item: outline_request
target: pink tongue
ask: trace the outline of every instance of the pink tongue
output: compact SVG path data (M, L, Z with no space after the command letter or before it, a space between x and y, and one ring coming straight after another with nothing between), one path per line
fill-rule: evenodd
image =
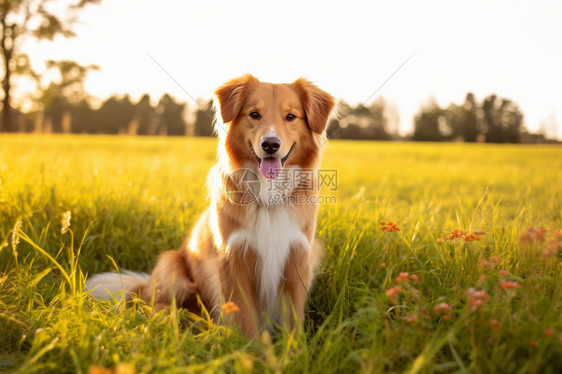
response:
M260 168L260 170L265 177L271 179L276 178L280 173L282 169L281 161L277 158L264 158L261 163Z

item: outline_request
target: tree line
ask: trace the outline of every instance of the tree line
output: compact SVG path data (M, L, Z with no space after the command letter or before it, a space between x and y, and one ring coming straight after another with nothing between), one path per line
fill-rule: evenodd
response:
M86 70L73 62L51 63L56 68L64 71L60 82L51 82L37 97L40 109L23 113L16 110L12 113L15 123L14 130L19 132L101 134L158 135L181 136L185 135L202 136L213 136L213 123L214 114L211 100L199 102L189 114L187 105L165 93L154 105L148 93L142 96L135 102L127 95L110 97L94 109L81 83ZM367 105L363 104L351 105L345 102L340 103L338 117L330 121L327 131L328 137L334 139L375 140L453 141L503 143L536 142L544 139L530 138L524 127L524 116L517 104L506 98L491 94L479 103L472 93L467 93L464 103L440 107L434 98L421 107L414 119L414 131L412 135L403 137L398 134L399 113L395 106L386 102L382 97Z
M521 136L525 131L523 124L524 116L518 105L509 99L490 94L479 104L472 93L468 93L462 105L452 104L445 108L441 108L433 98L415 115L413 141L438 141L461 140L467 142L512 143L521 143Z

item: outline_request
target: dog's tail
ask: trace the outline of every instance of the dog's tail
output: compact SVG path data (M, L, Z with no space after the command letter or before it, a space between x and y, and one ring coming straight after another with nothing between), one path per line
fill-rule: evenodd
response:
M150 277L150 275L145 273L141 273L124 270L120 273L105 273L97 274L87 280L85 286L85 291L95 298L105 300L115 298L121 299L124 295L126 299L131 293L139 292L143 286L147 284Z

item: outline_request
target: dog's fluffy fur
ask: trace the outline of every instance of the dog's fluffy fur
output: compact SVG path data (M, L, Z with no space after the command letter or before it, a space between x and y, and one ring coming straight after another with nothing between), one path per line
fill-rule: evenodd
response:
M228 82L216 91L217 111L216 128L219 138L218 162L209 175L210 206L199 219L188 238L179 250L163 252L151 275L128 272L98 274L88 280L86 287L95 298L107 298L116 292L137 293L148 303L154 303L156 310L168 307L174 297L177 306L197 313L201 312L199 300L217 322L220 318L222 304L233 301L241 311L224 316L235 323L247 337L254 337L266 321L283 324L292 329L302 323L307 293L311 286L323 247L314 239L318 206L313 199L317 196L317 188L299 188L298 183L290 183L281 189L275 181L278 176L264 173L264 162L280 166L287 172L306 170L316 183L327 121L334 107L334 98L303 78L289 84L264 83L249 74ZM250 170L261 184L261 190L250 203L237 201L232 191L252 192L248 184L233 177L233 172L242 169ZM265 137L276 137L281 143L278 151L271 156L260 146Z

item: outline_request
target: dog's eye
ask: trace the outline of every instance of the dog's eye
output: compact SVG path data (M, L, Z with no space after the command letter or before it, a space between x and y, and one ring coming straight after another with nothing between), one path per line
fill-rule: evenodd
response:
M257 112L255 111L250 113L250 117L253 119L257 119L261 118L261 115Z
M286 116L286 120L288 121L292 121L296 119L297 118L296 115L295 115L291 113L290 113Z

